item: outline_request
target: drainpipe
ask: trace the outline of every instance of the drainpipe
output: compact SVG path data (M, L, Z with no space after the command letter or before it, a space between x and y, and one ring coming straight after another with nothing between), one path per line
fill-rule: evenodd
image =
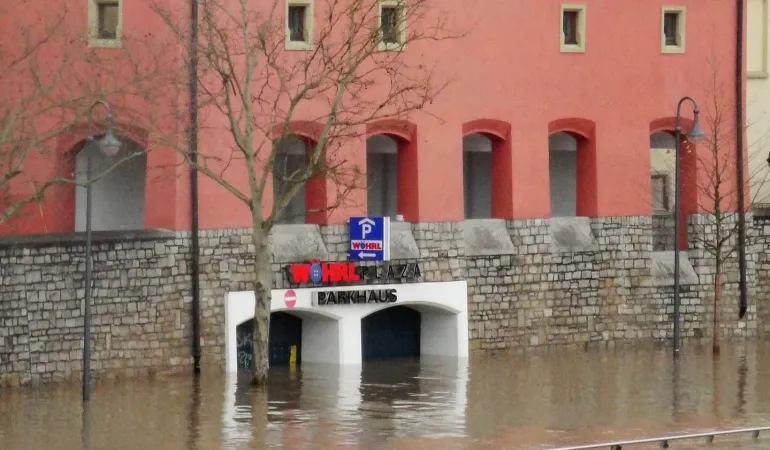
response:
M199 217L197 155L198 149L198 88L197 84L198 72L198 0L191 0L191 31L189 81L190 99L189 149L190 165L191 231L191 242L192 262L191 266L192 286L192 318L193 338L192 349L194 369L194 374L199 375L201 371L200 322L200 292L199 279L200 275L199 258L200 253L199 244Z
M743 98L744 84L743 67L744 27L744 0L736 0L736 60L735 64L736 126L736 152L738 196L738 222L739 232L738 236L740 284L740 296L739 319L743 319L747 311L748 298L747 300L746 251L745 200L744 159L744 114L743 110L744 104Z

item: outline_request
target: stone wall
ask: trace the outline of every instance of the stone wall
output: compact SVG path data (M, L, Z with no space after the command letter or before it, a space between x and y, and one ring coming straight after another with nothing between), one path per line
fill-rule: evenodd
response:
M673 303L673 287L671 281L657 274L655 264L663 256L653 250L652 219L647 217L594 219L592 223L592 231L599 248L576 252L547 251L554 237L547 220L511 222L509 226L514 243L519 252L515 254L481 258L467 258L472 347L481 349L550 344L604 342L627 339L666 339L672 337ZM682 275L682 333L683 337L698 338L710 335L714 308L712 291L711 279L713 261L701 251L694 250L684 257L683 265L692 267L697 276ZM726 266L724 297L718 308L722 318L721 333L724 338L755 336L756 332L756 310L753 305L743 321L737 321L738 301L737 266L729 262ZM691 218L690 230L692 235L698 228L698 216ZM544 243L540 245L525 245L526 240ZM755 278L751 272L748 283L753 283Z
M770 336L770 214L766 214L754 216L753 221L749 221L749 248L748 253L750 260L756 271L756 283L754 287L756 295L749 301L757 306L757 318L760 331L764 336Z
M451 223L392 224L392 256L405 262L420 261L424 281L467 280L471 347L476 350L628 340L670 338L672 317L671 254L654 250L652 217L626 217L593 219L482 220ZM93 304L93 367L96 376L146 374L191 370L190 233L144 232L131 234L95 234ZM0 384L22 384L80 378L82 356L82 313L84 248L81 235L10 238L0 242ZM200 273L203 364L207 368L224 366L225 338L224 300L228 292L250 290L252 248L249 229L203 231L201 237ZM719 308L724 338L744 338L770 331L770 313L760 302L770 291L770 222L752 228L749 282L754 289L749 312L742 322L737 320L737 271L734 263L728 263L724 299ZM708 232L696 216L690 219L691 251L683 254L683 336L697 338L710 335L713 314L712 261L692 234ZM310 259L343 260L347 254L346 226L289 225L276 229L271 237L277 288L289 287L282 269L286 262Z
M669 251L674 249L674 219L673 214L656 212L652 217L652 229L653 247L654 251Z
M144 233L120 238L96 235L93 255L92 326L93 340L92 367L95 372L109 372L131 375L135 372L165 372L190 362L190 290L188 236L183 233ZM64 379L79 377L82 369L83 298L84 294L85 248L82 237L67 239L42 239L36 243L31 240L0 251L0 380L13 384Z

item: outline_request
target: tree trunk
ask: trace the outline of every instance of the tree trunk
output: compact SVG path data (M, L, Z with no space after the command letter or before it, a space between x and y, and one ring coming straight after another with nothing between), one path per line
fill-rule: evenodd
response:
M722 277L721 269L719 266L716 270L714 285L714 300L713 331L712 351L714 355L718 354L720 351L719 339L718 308L721 299Z
M252 385L263 385L267 381L269 366L269 344L270 312L273 282L272 260L268 244L268 233L263 232L260 226L256 226L253 235L253 241L255 248L255 281L254 290L255 300L253 346L254 356L252 360Z

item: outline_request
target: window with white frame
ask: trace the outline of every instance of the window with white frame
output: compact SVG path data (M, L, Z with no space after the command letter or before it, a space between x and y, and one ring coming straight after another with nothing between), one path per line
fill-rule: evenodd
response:
M379 15L380 50L399 50L403 49L406 43L406 3L402 0L381 0L380 4Z
M586 5L570 4L563 4L561 8L560 50L563 52L584 52L586 40Z
M662 8L661 25L661 49L662 53L685 53L686 29L686 7L680 7L668 6Z
M398 141L386 135L377 135L367 139L366 145L367 197L367 212L369 216L394 217L398 214Z
M120 45L122 34L122 0L88 0L89 34L90 46L101 47L115 47Z
M291 189L296 187L297 182L286 179L304 168L307 162L307 145L304 139L294 136L284 138L281 142L276 143L277 147L273 168L273 185L274 201L281 201ZM280 214L277 223L290 224L301 224L306 222L306 209L305 188L304 184L291 199Z
M286 7L286 17L285 21L286 25L286 49L291 50L307 50L312 48L313 44L313 23L314 19L313 4L312 0L287 0Z

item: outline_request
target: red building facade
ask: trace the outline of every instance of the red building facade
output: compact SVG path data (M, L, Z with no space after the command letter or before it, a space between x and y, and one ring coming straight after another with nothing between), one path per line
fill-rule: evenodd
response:
M314 177L285 208L290 214L273 227L270 240L275 278L271 309L310 325L334 316L311 303L319 286L308 286L286 273L292 265L309 261L336 263L349 260L347 220L353 216L391 216L390 253L396 264L419 266L419 275L394 286L411 317L420 353L424 342L458 344L454 355L487 349L670 338L673 319L672 163L678 101L687 95L701 104L700 126L722 143L716 153L705 143L682 141L681 214L687 218L681 268L683 336L696 339L710 334L718 313L725 338L749 338L770 331L770 308L753 300L769 292L766 219L750 229L749 264L742 268L732 259L724 268L723 302L713 303L715 257L704 250L703 240L714 239L708 186L715 157L723 162L724 209L736 209L738 108L736 81L745 78L745 67L736 71L738 19L735 3L716 0L681 0L674 5L655 0L587 0L575 5L552 0L448 1L438 2L447 15L446 26L463 35L455 39L412 43L399 54L411 66L435 67L435 73L450 82L436 100L402 120L374 120L359 124L327 163L362 172L366 182L340 203L338 186L328 177ZM252 318L254 252L251 210L221 184L200 173L198 191L199 241L192 238L191 172L182 155L187 149L189 73L170 71L187 58L186 44L166 24L189 26L189 5L169 1L170 15L162 18L141 1L67 0L64 40L46 47L41 57L48 67L74 68L70 77L48 79L54 94L67 95L84 79L91 92L105 92L114 114L116 132L137 157L107 173L93 185L93 230L125 232L95 236L93 300L102 325L94 329L95 369L176 370L201 362L222 368L237 366L237 334ZM69 377L78 372L76 352L60 352L61 341L76 350L82 341L80 283L85 251L81 241L85 215L84 188L65 184L53 187L0 226L0 321L19 322L0 357L0 384ZM105 132L101 109L93 128L83 112L28 121L47 129L64 127L25 160L24 175L2 192L6 206L29 192L29 183L83 174L87 137ZM310 100L298 108L288 124L290 137L280 142L287 167L292 168L319 139L327 106ZM293 345L332 342L339 353L309 347L299 353L358 363L363 352L344 335L362 339L367 327L363 313L324 324L329 336ZM229 161L234 141L228 119L201 101L198 150L213 160ZM36 19L52 16L50 2L29 2L23 13L0 16L0 42L16 40L24 28L43 33ZM298 5L305 23L281 54L290 60L313 46L303 41L324 16L315 0L286 0L286 16ZM0 93L11 97L32 90L31 78L20 71L0 79ZM225 179L237 190L249 185L243 166L231 165ZM695 125L692 105L685 102L680 123L685 133ZM270 149L285 128L264 127L262 142ZM263 196L263 210L271 211L275 186L271 179ZM746 315L734 321L742 293L750 299ZM711 120L716 105L723 115L717 130ZM454 315L452 327L441 326L448 310ZM391 7L396 0L371 1L380 8ZM368 92L375 98L386 86L372 86ZM449 338L430 331L455 330ZM382 280L356 288L376 289Z
M657 132L673 132L677 101L686 94L706 104L713 79L727 87L735 77L735 6L724 2L683 0L674 8L663 2L632 0L621 5L605 0L588 0L577 6L549 0L534 3L519 1L473 5L462 1L445 2L452 28L472 30L463 38L435 44L422 43L404 50L404 58L436 62L439 72L452 81L436 102L407 121L371 123L338 153L348 165L369 171L366 153L373 137L384 136L382 148L393 145L397 156L394 170L396 212L410 222L460 221L468 216L518 219L570 215L593 217L650 215L650 136ZM143 174L141 221L144 228L188 229L190 225L187 173L174 151L150 143L152 134L117 114L118 128L124 137L149 150ZM58 233L76 230L76 189L61 186L2 226L3 234ZM200 188L200 225L207 229L249 227L249 209L215 183L202 177ZM55 176L74 172L72 153L89 133L85 123L60 136L54 152L35 162L35 170ZM136 4L119 5L120 31L124 37L151 31L156 40L170 39L161 20L147 7ZM344 223L350 215L374 214L365 188L352 193L348 205L328 213L307 215L303 221L321 224ZM704 151L696 147L684 156L683 210L690 213L700 212L696 156ZM227 141L226 126L204 110L211 123L200 128L199 148L216 154L218 143ZM468 182L470 144L463 144L474 135L489 154L476 168L488 174L488 183ZM295 135L311 142L317 137L318 125L306 120L322 110L312 104L293 121ZM320 181L305 189L306 206L321 206L332 201L335 189L329 181ZM575 153L563 161L564 176L555 172L552 138L558 134L570 141ZM70 30L88 29L89 8L83 0L66 13L72 18ZM141 43L126 40L123 48L83 48L83 52L97 52L119 58L121 53L141 54ZM148 103L132 105L138 111L169 107ZM734 111L735 98L725 95L723 108ZM693 114L688 106L683 111L685 132ZM571 26L576 27L574 44L564 43ZM184 55L183 44L168 52L170 58ZM234 174L231 179L237 186L245 182L245 174ZM184 121L166 124L165 128L184 130ZM470 204L485 204L475 213L465 207ZM133 191L103 201L113 204ZM271 193L266 193L266 206L271 205ZM183 91L176 106L183 106Z

